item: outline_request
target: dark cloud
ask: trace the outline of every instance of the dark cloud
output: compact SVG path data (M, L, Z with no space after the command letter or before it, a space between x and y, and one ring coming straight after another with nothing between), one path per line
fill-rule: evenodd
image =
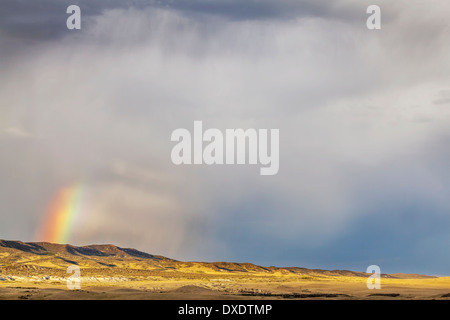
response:
M0 12L0 35L16 38L34 40L45 40L57 38L69 32L66 26L66 22L68 15L66 12L68 6L73 5L78 5L82 10L82 15L84 18L101 14L105 10L117 8L124 8L132 6L141 7L153 3L152 1L129 1L109 0L99 1L77 0L39 0L41 1L25 0L18 1L14 0L4 0L2 3L2 9Z
M334 10L334 6L324 1L301 1L289 0L275 1L265 0L253 1L225 0L219 1L197 0L186 0L182 1L170 1L168 7L199 13L204 13L218 15L234 19L258 19L277 18L281 19L299 17L329 17Z
M219 16L228 19L239 20L284 19L315 17L338 19L355 19L358 15L361 19L361 11L365 8L362 4L360 10L355 10L355 8L344 3L337 4L322 0L318 1L309 0L305 1L289 0L277 1L265 0L255 1L221 0L214 1L202 0L167 1L159 0L105 0L101 1L79 0L43 0L39 1L27 0L20 1L12 0L3 0L0 15L0 34L6 37L34 40L45 40L56 38L69 32L65 26L67 17L66 8L70 5L80 5L84 19L101 14L104 10L133 8L138 9L144 9L148 7L181 11L187 14L202 14Z
M299 266L327 269L331 265L337 269L355 270L364 272L368 265L380 265L382 272L391 273L401 272L410 273L422 273L436 275L447 275L450 262L446 245L450 240L450 236L447 231L450 227L450 217L448 213L448 206L442 198L440 202L425 190L420 190L420 179L413 181L410 186L417 184L417 189L406 192L403 187L400 192L393 186L386 185L393 182L386 177L383 191L367 188L371 183L364 183L366 189L360 192L359 204L354 205L353 219L338 233L316 230L309 232L301 222L285 218L283 210L303 210L300 208L274 207L269 195L251 202L244 202L235 208L231 208L209 227L213 228L212 239L222 244L220 251L210 255L219 260L221 256L239 262L252 261L267 266L275 263L279 266ZM370 182L376 185L379 178L374 178ZM341 212L336 211L331 214L342 216ZM325 230L327 222L322 220Z

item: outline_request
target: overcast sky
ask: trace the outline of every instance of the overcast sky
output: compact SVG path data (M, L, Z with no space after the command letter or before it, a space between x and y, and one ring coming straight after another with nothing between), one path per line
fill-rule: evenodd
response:
M382 29L373 31L366 29L366 8L374 2L357 0L259 1L218 0L148 1L119 1L3 0L0 9L0 238L34 242L49 205L60 188L81 183L86 191L84 210L71 232L71 244L111 243L184 260L251 262L264 265L293 266L364 271L372 263L380 266L382 272L408 272L450 275L450 58L450 2L444 0L426 1L376 1L382 11ZM276 176L259 176L259 166L174 166L170 160L172 131L178 128L193 129L193 120L202 120L204 128L280 128L280 170ZM82 30L66 29L66 7L71 4L81 5Z

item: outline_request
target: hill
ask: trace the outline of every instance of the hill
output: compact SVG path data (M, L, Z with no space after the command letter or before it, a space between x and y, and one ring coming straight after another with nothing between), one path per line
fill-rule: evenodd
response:
M28 276L45 274L51 276L67 276L66 270L69 265L78 265L83 271L83 275L133 276L138 277L156 275L169 275L173 277L187 277L200 274L205 276L221 274L250 275L288 275L310 277L350 276L359 277L367 277L367 273L344 270L331 270L310 269L295 267L287 267L283 268L259 266L251 263L221 262L189 262L179 261L165 257L146 253L132 248L122 248L111 244L103 245L76 246L65 244L56 244L44 242L27 242L0 240L0 274L5 275ZM429 278L429 276L419 275L397 274L393 275L382 275L388 278Z

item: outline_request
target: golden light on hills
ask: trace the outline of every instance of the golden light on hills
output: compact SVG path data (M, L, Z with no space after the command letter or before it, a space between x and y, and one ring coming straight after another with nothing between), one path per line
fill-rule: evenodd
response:
M15 299L56 299L63 298L86 299L206 299L381 299L450 299L450 277L435 277L423 275L405 274L381 275L381 290L369 290L366 285L368 274L359 272L336 270L314 270L296 267L283 268L258 266L250 263L212 262L184 262L142 252L134 249L122 248L112 245L95 245L80 247L47 243L30 243L0 240L0 298ZM80 268L82 290L74 291L68 290L66 284L69 276L66 272L69 265L76 265Z

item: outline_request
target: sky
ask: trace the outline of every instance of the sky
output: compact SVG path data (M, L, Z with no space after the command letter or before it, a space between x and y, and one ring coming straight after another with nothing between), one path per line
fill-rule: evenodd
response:
M381 9L381 30L367 30L367 8L373 1L347 0L261 1L215 0L149 1L3 0L0 12L0 239L39 241L39 231L46 222L50 206L61 189L77 186L83 189L82 208L68 231L71 245L111 243L181 260L251 262L255 264L364 271L370 265L379 265L383 273L401 272L450 275L450 58L450 3L444 0L376 1ZM193 121L202 120L204 128L280 129L280 167L277 176L260 176L259 165L173 165L170 156L172 148L171 133L178 128L193 129ZM72 3L81 7L81 30L66 29L67 8Z

